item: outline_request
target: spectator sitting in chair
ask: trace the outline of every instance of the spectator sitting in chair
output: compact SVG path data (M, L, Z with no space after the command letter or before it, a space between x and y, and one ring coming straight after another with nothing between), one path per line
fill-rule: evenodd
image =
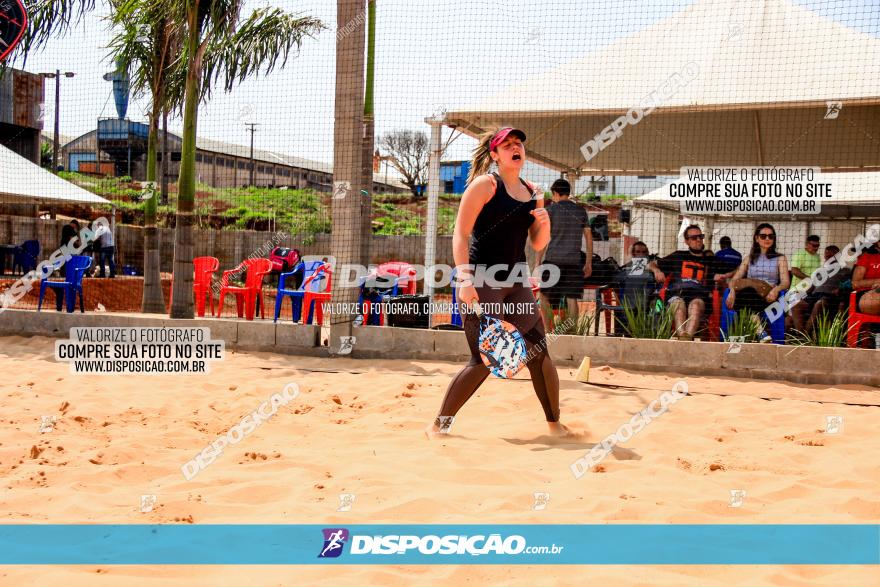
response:
M805 248L794 253L791 260L791 287L794 288L801 280L805 279L823 264L818 252L820 247L820 237L817 235L811 235L806 238ZM799 331L805 331L805 326L806 314L801 307L801 312L796 312L793 307L791 313L794 328Z
M742 257L741 253L732 248L732 240L727 236L723 236L719 241L721 249L715 253L715 257L728 265L730 270L734 271L738 268L742 261Z
M846 300L847 293L843 291L844 282L848 281L852 276L852 271L842 266L835 275L829 276L825 282L812 288L804 299L792 307L792 315L798 323L804 323L808 314L810 319L806 323L808 332L813 330L816 321L821 313L827 313L833 317L841 310ZM839 248L833 245L828 245L824 251L824 258L826 262L839 253Z
M654 261L651 261L648 247L643 241L638 241L631 246L631 260L622 266L617 278L622 290L622 296L621 303L626 303L632 305L639 299L648 300L658 286L665 281L665 276Z
M675 336L680 340L689 341L693 339L704 317L712 311L711 298L716 282L730 276L732 272L725 274L726 268L710 251L706 251L704 243L705 236L698 225L689 225L684 232L684 239L688 250L680 250L658 260L657 265L664 274L672 274L673 278L669 288L668 302L674 314Z
M864 250L857 260L852 275L852 286L854 290L868 290L857 293L858 312L873 315L880 315L880 246L876 243L869 248Z
M648 246L644 242L638 241L631 246L631 260L622 266L614 279L614 286L619 290L619 306L632 309L639 305L646 310L656 298L659 287L665 280L665 276L659 269L655 261L650 258ZM615 331L623 333L628 332L626 312L616 312L614 316L615 322Z
M777 300L781 291L788 289L790 282L788 265L786 257L776 251L776 235L774 227L767 223L762 223L755 229L751 251L730 280L730 289L726 302L728 309L737 310L746 309L752 312L758 334L759 342L765 343L772 342L772 338L766 331L766 327L762 321L761 314L769 305Z

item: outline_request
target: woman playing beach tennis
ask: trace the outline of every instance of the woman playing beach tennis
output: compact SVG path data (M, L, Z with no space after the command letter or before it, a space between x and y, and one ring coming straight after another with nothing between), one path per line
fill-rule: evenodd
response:
M511 323L526 342L525 365L529 370L535 391L542 405L551 433L560 437L573 434L559 422L559 379L547 350L544 328L528 279L525 249L527 238L535 250L545 249L550 237L549 217L543 206L543 196L519 176L527 157L523 144L527 137L522 130L507 127L484 135L474 152L467 188L462 197L456 220L453 242L459 305L470 306L476 302L489 314ZM449 385L437 418L425 431L429 438L447 430L452 419L491 373L480 353L480 318L473 312L463 311L465 332L471 355L470 361L453 379ZM498 173L487 173L493 161L498 167Z

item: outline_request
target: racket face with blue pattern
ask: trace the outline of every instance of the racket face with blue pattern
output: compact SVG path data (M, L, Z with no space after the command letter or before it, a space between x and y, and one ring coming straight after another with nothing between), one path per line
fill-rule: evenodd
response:
M475 303L474 308L480 323L480 331L478 341L478 346L482 360L492 375L501 378L510 378L520 371L525 364L527 354L525 342L522 336L512 324L494 317L484 314L479 303Z

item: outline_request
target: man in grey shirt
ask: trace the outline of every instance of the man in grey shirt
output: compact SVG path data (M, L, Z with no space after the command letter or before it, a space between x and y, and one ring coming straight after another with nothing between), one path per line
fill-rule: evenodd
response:
M96 244L95 250L99 255L99 277L105 278L105 260L109 265L109 278L115 278L116 274L116 267L114 259L115 251L115 245L112 230L105 224L100 224L95 232Z
M542 288L540 296L543 306L550 305L553 309L562 308L563 300L567 300L568 317L576 323L578 319L578 300L582 297L584 280L592 274L592 257L593 241L586 211L580 206L570 200L571 187L569 182L563 179L558 179L551 186L553 204L547 208L551 226L551 239L545 250L538 255L537 263L552 264L558 266L560 273L560 280L554 285ZM553 315L549 312L544 312L545 329L549 332L553 331ZM581 244L585 238L587 246L586 262L582 255Z

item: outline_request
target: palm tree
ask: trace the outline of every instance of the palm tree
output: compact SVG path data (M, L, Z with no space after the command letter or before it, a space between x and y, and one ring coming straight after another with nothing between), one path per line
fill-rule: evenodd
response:
M193 318L192 268L193 250L192 230L195 189L195 159L198 104L209 97L212 85L220 80L228 92L236 84L262 71L267 74L274 69L280 57L282 68L286 63L291 49L300 47L304 37L316 35L324 26L319 19L294 15L276 8L258 8L245 19L240 18L243 0L155 0L173 21L180 24L182 42L182 64L186 66L185 89L183 107L183 140L179 175L173 271L178 286L173 289L171 318Z
M183 98L182 69L179 65L181 48L180 29L157 4L148 0L124 0L116 3L111 19L118 32L111 42L110 48L119 70L129 72L132 91L136 94L149 94L151 100L149 114L149 130L146 173L146 180L154 186L144 203L144 284L142 302L142 313L165 313L165 302L161 287L160 257L157 221L158 196L156 191L159 121L161 114L172 108L179 108Z
M376 0L367 0L367 15L368 21L365 90L363 122L364 126L362 151L363 183L365 193L362 204L366 212L362 215L360 263L366 266L370 264L370 250L372 238L372 203L373 181L373 164L375 140L374 105L373 95L375 62Z
M198 103L209 98L213 84L221 81L226 90L260 72L271 73L281 57L281 68L286 64L291 49L300 47L305 36L313 36L325 27L320 20L312 17L294 15L275 8L255 9L246 20L241 18L242 0L153 0L142 4L136 0L117 0L112 8L129 7L132 15L138 10L151 5L151 15L163 17L181 43L169 66L181 76L183 92L182 108L184 123L178 190L173 271L180 287L174 288L171 313L173 318L193 318L192 279L192 219L195 191L195 146ZM63 35L85 15L95 9L95 0L42 0L29 5L30 25L20 51L25 55L42 46L55 35ZM166 111L171 93L167 88L162 100L154 100L153 109L159 103ZM152 137L156 118L152 110L150 127ZM154 20L138 15L137 19L153 24ZM155 179L155 160L148 167ZM156 206L154 201L148 204L147 214L156 215L148 206ZM152 139L149 144L155 158L155 143Z

